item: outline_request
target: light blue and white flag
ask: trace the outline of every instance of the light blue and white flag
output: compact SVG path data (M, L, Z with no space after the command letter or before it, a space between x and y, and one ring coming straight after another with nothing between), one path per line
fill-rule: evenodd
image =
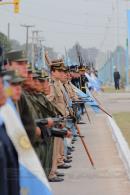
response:
M86 89L86 93L83 92L79 89L73 85L73 88L76 93L78 97L83 98L84 102L86 102L86 104L90 106L96 114L97 113L100 111L97 101L96 103L96 99L95 101L94 99L89 91Z
M21 195L52 195L52 192L46 177L44 171L32 146L24 128L21 122L12 106L7 102L4 106L0 108L0 115L3 120L4 124L5 124L7 133L14 145L18 153L20 168L20 181Z
M89 82L88 83L89 87L90 87L95 91L101 91L101 83L97 77L93 74L91 74L91 76L87 73L85 73L85 75L87 78Z

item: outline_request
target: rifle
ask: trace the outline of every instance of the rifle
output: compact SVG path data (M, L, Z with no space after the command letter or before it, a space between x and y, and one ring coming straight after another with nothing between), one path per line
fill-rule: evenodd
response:
M67 134L67 130L63 129L54 128L54 126L51 130L52 136L57 137L59 137L64 138Z
M74 120L70 117L53 117L51 118L55 124L68 121L71 121ZM48 118L44 118L40 119L35 119L35 123L37 124L41 124L46 125L48 124Z
M67 130L63 128L62 129L54 127L52 128L48 128L50 129L43 127L48 124L48 119L46 118L42 119L36 119L35 121L38 126L39 126L42 131L43 135L43 137L48 137L52 136L55 137L59 137L64 138L67 134ZM54 120L56 124L61 122L64 120L61 118L53 118L53 122Z

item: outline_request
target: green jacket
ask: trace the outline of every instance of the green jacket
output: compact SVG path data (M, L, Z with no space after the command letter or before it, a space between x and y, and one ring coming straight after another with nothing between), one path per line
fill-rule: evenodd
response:
M36 124L35 124L33 116L30 109L29 102L24 90L23 89L22 94L20 100L18 102L19 113L23 124L26 131L29 137L31 142L33 143L35 139L35 134Z

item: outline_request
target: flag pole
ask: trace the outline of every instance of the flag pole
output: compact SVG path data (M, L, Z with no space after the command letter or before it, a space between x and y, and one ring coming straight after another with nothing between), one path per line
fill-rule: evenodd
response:
M127 33L126 46L126 87L128 87L129 83L129 72L128 74L129 70L129 34L130 28L129 30L130 26L130 23L129 25L130 21L129 22L130 18L130 12L128 9L127 11Z
M78 125L76 123L76 127L80 138L86 152L92 166L94 167L94 162L89 152L86 144L80 132L80 129Z
M93 95L92 95L99 105L98 104L98 108L104 112L106 114L112 118L112 115L108 113L105 109L100 106L101 104L97 98Z
M87 117L90 124L91 124L91 120L89 115L87 111L85 103L84 102L84 106Z

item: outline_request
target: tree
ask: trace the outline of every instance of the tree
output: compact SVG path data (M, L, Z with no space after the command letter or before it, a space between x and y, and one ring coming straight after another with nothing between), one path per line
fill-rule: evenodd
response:
M9 40L8 39L6 35L0 32L0 45L2 48L4 52L6 52L10 50L11 49L11 45Z
M11 49L16 50L20 50L21 49L21 45L20 45L19 41L12 39L11 41L10 39Z

